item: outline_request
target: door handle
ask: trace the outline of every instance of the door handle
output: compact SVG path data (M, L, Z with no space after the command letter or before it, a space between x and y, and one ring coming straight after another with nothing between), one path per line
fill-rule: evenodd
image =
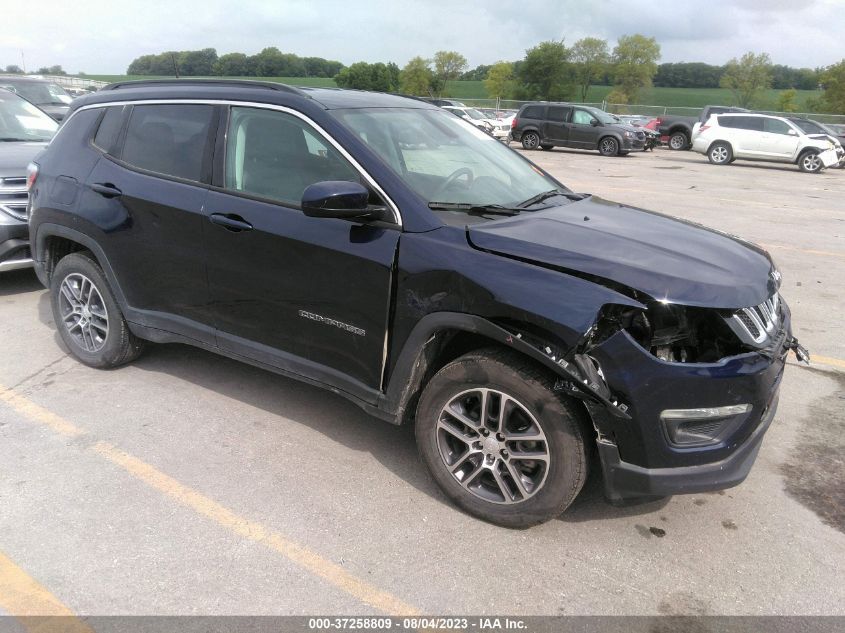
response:
M210 221L213 223L223 227L230 231L235 232L248 231L253 229L253 225L248 222L243 218L235 214L222 214L217 213L210 215Z
M90 185L92 190L106 198L111 198L120 197L122 194L121 190L110 183L95 183Z

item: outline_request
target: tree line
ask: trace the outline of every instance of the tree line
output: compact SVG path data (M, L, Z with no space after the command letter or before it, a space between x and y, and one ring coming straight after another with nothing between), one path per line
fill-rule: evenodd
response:
M127 69L127 75L203 76L294 77L313 77L334 78L345 66L340 62L317 57L301 57L292 53L284 53L275 47L268 47L253 55L235 52L219 56L214 48L185 51L170 51L140 56L131 62Z

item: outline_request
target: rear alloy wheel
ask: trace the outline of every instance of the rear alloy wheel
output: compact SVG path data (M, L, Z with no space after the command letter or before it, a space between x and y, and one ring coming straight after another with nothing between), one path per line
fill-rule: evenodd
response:
M535 132L527 132L522 135L521 141L523 148L527 150L532 150L536 149L540 144L540 139L539 135Z
M674 132L670 137L668 141L668 145L670 149L675 150L684 150L688 148L689 144L689 140L687 136L684 132Z
M415 431L420 454L436 482L448 497L470 514L500 526L523 528L551 519L565 510L582 488L587 472L587 455L582 412L554 391L554 379L528 360L505 350L490 349L471 353L457 359L439 371L426 386L417 410Z
M734 161L733 157L732 148L726 143L722 142L718 142L713 144L708 151L708 159L712 164L721 165L725 165Z
M54 320L60 336L73 355L84 364L98 368L112 368L134 360L142 351L144 342L131 333L100 266L88 253L78 252L63 257L56 266L51 278L50 297Z
M601 155L606 156L616 156L619 152L619 143L612 137L606 137L600 140L598 149Z
M817 173L821 171L824 166L818 153L813 151L805 151L799 158L798 163L800 170L809 173Z

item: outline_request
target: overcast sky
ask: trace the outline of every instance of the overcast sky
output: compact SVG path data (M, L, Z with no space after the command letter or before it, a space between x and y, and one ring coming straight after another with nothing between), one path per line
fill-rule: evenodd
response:
M213 47L221 54L237 51L252 54L270 45L303 56L320 56L349 64L356 61L394 61L401 66L416 55L430 56L439 49L456 50L465 55L471 67L500 60L521 60L526 49L543 40L564 38L567 45L588 34L608 39L612 48L618 35L638 33L656 37L662 48L662 61L702 61L719 65L747 51L769 52L774 62L800 67L813 67L833 64L845 56L845 0L518 0L288 0L231 2L227 0L60 0L38 0L5 17L0 42L0 66L20 64L23 50L28 70L60 63L66 71L94 74L121 74L135 57L146 53Z

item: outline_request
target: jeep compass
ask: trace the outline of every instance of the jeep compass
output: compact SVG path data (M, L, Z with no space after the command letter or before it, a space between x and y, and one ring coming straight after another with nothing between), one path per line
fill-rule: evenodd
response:
M524 527L555 517L568 507L585 483L591 460L599 460L606 494L613 501L722 489L746 478L774 415L787 352L805 353L791 334L789 308L779 293L781 275L766 252L751 243L692 223L571 191L540 168L458 117L423 101L384 94L327 89L301 89L261 82L180 80L119 83L75 101L56 138L31 166L30 232L38 278L48 287L57 331L74 356L91 367L111 368L134 360L149 342L176 342L194 345L332 390L391 424L413 424L422 461L444 494L467 512L502 526Z

